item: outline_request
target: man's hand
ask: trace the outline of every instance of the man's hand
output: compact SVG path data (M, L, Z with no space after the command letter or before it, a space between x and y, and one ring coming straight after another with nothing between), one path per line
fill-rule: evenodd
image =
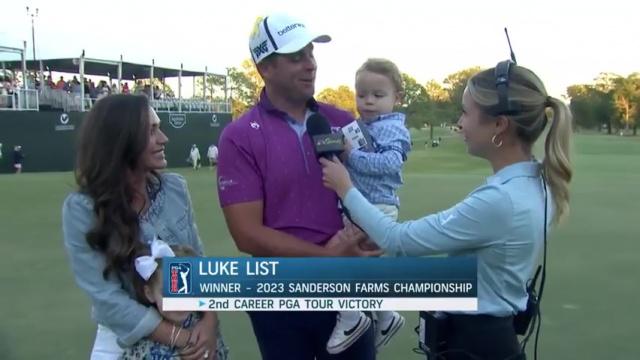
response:
M360 228L350 221L351 220L346 219L345 224L345 229L349 235L349 236L362 237L365 239L361 241L360 240L359 245L360 249L367 251L374 251L381 250L376 243L371 240L366 233L363 232Z
M365 251L374 251L379 250L381 251L380 247L374 242L368 238L367 239L359 244L360 248Z
M337 232L329 241L325 246L328 249L337 256L362 257L372 257L381 255L382 251L378 249L368 249L360 247L362 243L366 242L367 238L366 234L353 225L353 228L345 228Z

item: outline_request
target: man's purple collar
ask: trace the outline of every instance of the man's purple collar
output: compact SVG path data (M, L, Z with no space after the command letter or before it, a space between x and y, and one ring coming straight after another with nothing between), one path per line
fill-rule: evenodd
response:
M266 93L266 89L264 87L260 94L260 98L258 104L265 112L271 113L278 116L282 118L286 118L287 114L274 106L268 97ZM307 101L306 106L307 108L314 112L317 112L319 107L317 101L312 97Z

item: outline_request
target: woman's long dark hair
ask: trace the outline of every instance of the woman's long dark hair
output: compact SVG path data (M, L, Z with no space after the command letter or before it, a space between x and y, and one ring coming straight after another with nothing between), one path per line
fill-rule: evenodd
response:
M85 117L79 133L75 175L79 191L87 195L94 201L95 225L86 235L86 239L91 248L104 254L106 258L106 266L102 274L106 280L112 270L124 272L130 269L131 260L140 244L139 215L131 205L136 191L131 184L130 175L139 168L142 155L146 149L150 133L149 116L149 104L146 97L129 95L112 95L99 100ZM154 177L159 181L159 176L153 172Z

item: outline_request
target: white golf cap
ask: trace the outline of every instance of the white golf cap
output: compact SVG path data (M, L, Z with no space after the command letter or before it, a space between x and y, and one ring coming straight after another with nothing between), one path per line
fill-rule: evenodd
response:
M253 30L250 37L249 44L251 54L253 61L257 64L265 58L273 53L285 54L297 52L312 42L322 43L331 41L331 37L325 34L317 34L308 29L301 21L285 14L272 14L264 18L260 17L256 19Z

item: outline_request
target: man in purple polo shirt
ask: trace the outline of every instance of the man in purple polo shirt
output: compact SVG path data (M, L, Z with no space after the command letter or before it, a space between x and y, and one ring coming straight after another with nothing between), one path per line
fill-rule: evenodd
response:
M317 160L310 137L306 133L306 120L312 114L318 112L326 117L333 128L338 129L354 120L350 114L314 100L316 64L313 54L313 43L330 42L330 36L314 34L301 22L282 13L257 19L250 40L250 49L253 60L265 84L257 105L224 129L219 142L218 187L220 201L230 233L239 249L254 256L366 256L378 254L346 246L335 240L352 236L352 232L344 229L336 195L322 185L322 169ZM326 351L326 343L335 324L336 312L250 312L250 317L263 359L293 360L320 359L375 359L374 338L371 328L348 350L338 355L329 355Z

